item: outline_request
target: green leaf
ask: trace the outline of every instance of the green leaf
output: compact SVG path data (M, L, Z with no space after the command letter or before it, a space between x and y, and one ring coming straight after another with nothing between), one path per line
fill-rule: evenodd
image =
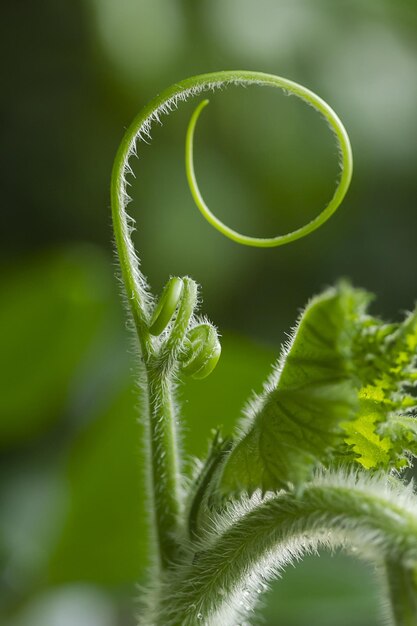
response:
M259 487L262 491L275 490L292 485L299 486L308 479L314 466L340 462L358 464L368 470L398 470L409 465L411 456L417 456L417 422L415 418L417 399L413 391L417 377L416 360L417 338L417 310L407 316L403 323L387 324L365 313L371 295L341 283L337 288L328 290L309 304L302 315L292 338L263 394L252 403L243 429L244 433L226 461L220 483L221 490L225 493L241 490L252 492Z
M310 302L300 319L292 338L262 396L256 399L249 412L246 433L231 453L225 466L221 480L223 493L243 489L250 491L260 488L264 491L284 488L289 484L300 485L309 475L313 467L319 462L328 462L332 451L343 442L343 430L341 424L354 419L358 406L357 383L353 369L352 349L355 329L370 297L362 291L355 290L342 283L337 289L330 289Z
M416 379L417 311L413 311L401 324L384 324L379 320L369 317L363 320L360 331L357 336L355 348L355 363L363 385L359 392L359 411L356 419L344 425L346 433L346 441L360 464L367 469L381 468L386 469L394 468L399 469L409 464L409 456L417 454L417 422L412 416L416 408L417 400L412 394L412 386Z

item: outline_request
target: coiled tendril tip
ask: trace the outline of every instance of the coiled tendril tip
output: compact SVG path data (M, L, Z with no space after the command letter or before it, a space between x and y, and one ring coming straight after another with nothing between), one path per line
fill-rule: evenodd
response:
M221 353L221 346L216 329L210 323L202 323L191 329L187 334L187 347L183 361L183 372L196 379L203 379L210 375L218 363Z
M352 155L349 139L342 123L334 111L315 94L292 82L281 79L284 83L280 87L287 93L294 93L316 108L325 118L329 124L338 141L340 149L340 165L342 173L333 196L330 201L318 216L300 228L286 234L267 238L255 237L242 234L226 225L214 215L207 205L200 191L196 177L194 165L194 137L196 125L202 111L209 103L208 98L201 101L192 114L187 130L185 146L185 158L186 174L189 188L196 205L206 220L216 229L230 239L243 245L258 247L274 247L286 244L303 237L312 232L327 221L340 205L348 189L352 174Z
M342 201L349 186L352 174L352 154L349 139L342 122L325 101L305 87L285 78L260 72L233 70L200 75L189 78L168 88L147 105L137 116L127 130L116 155L113 168L111 186L111 199L115 239L119 256L121 272L127 293L131 295L129 303L144 355L153 353L154 346L150 336L161 334L175 314L177 304L184 301L185 282L182 293L180 279L176 279L163 296L152 317L152 303L149 298L147 281L140 268L131 237L132 221L127 212L126 175L129 171L129 157L136 152L136 143L149 135L153 123L160 115L168 113L181 101L204 92L231 85L238 86L252 85L277 88L297 96L317 110L328 123L336 138L340 152L341 177L333 196L328 204L318 216L302 227L290 233L268 238L259 238L241 234L220 221L209 209L202 196L195 176L193 149L195 127L201 112L209 102L206 98L198 106L192 115L186 135L185 160L188 183L197 207L208 222L220 232L237 243L258 247L273 247L292 242L314 231L334 213Z

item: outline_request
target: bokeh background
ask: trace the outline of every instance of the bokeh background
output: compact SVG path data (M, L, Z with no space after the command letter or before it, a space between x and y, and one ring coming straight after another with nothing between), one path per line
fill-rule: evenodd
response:
M151 284L158 293L170 274L189 274L203 285L203 309L223 333L223 355L217 370L206 382L187 382L179 389L185 412L185 448L189 454L203 454L210 428L222 423L229 432L249 394L259 388L301 306L317 291L343 275L378 295L373 311L392 318L413 305L416 297L417 171L417 6L412 0L63 0L2 2L0 28L2 75L0 166L2 205L0 292L0 408L0 623L10 626L133 626L137 593L147 564L146 513L142 467L143 449L137 420L134 360L116 282L109 204L109 180L113 157L123 132L139 108L163 88L186 76L221 69L252 69L279 74L304 84L324 97L339 113L351 136L355 160L355 176L344 206L320 231L286 248L262 251L239 247L211 229L195 210L186 185L183 160L184 133L195 101L184 105L154 130L152 145L141 147L131 208L138 225L135 241ZM318 212L331 195L337 173L337 154L330 132L313 110L275 90L233 88L214 94L197 130L196 165L201 187L212 209L229 224L251 234L271 235L298 227ZM260 613L266 625L289 626L373 626L379 623L379 601L371 569L350 556L326 555L308 557L272 588Z

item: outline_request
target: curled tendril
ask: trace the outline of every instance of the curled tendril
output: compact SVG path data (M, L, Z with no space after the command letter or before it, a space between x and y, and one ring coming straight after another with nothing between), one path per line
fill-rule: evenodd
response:
M330 107L326 107L325 111L321 110L339 141L341 160L341 176L333 196L331 200L318 216L300 228L287 234L266 238L262 238L244 235L234 230L222 222L211 212L203 198L198 185L195 173L193 151L195 127L202 111L210 102L206 99L199 104L192 115L187 129L185 154L186 172L189 187L194 200L198 208L206 220L221 233L232 240L243 245L258 247L274 247L286 244L301 238L310 233L326 222L337 209L341 203L348 189L352 174L352 155L348 136L340 120ZM324 103L314 94L309 92L308 102L314 106ZM295 91L288 87L289 92Z
M152 125L160 120L161 116L168 114L181 102L207 91L213 91L228 85L243 86L253 85L278 88L295 95L314 107L326 120L335 136L340 152L341 173L339 182L334 194L329 203L319 215L302 227L290 233L269 238L258 238L240 234L219 221L208 208L199 190L194 171L193 154L193 140L195 125L202 110L207 102L203 101L194 112L188 129L186 143L186 170L191 191L199 209L207 220L224 235L241 244L262 247L282 245L296 240L312 232L325 222L337 209L344 197L350 183L352 172L352 154L348 136L342 123L334 111L318 96L304 87L290 80L275 75L249 71L223 71L191 77L175 84L164 91L141 110L127 130L116 155L112 172L111 191L111 200L115 240L119 256L121 273L133 319L137 328L142 351L145 357L154 351L149 322L152 316L153 301L148 284L140 269L140 263L131 238L134 222L127 212L127 206L130 200L127 191L128 182L127 177L131 171L129 160L132 155L136 155L136 144L150 137ZM157 326L153 329L156 333L158 326L157 319L151 319Z
M221 354L221 346L216 329L210 323L203 323L194 327L187 333L186 342L186 349L183 361L183 372L196 379L204 379L213 371L217 364Z

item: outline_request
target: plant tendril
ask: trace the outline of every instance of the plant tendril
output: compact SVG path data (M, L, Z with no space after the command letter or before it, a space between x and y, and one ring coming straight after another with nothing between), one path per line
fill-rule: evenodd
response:
M208 377L216 366L221 354L221 346L216 329L210 323L202 323L190 330L187 335L187 343L188 349L185 354L182 371L196 379L202 379Z
M152 297L146 280L140 269L140 261L135 251L131 237L135 221L127 214L127 206L130 200L127 190L127 177L131 171L129 160L132 155L136 155L136 144L149 138L153 123L160 121L161 116L168 114L181 102L207 91L213 91L227 85L242 86L252 85L279 88L300 98L312 106L325 118L336 138L340 151L341 173L340 180L333 196L329 203L320 214L306 225L287 234L269 238L259 238L243 235L226 226L211 213L201 196L195 176L193 158L193 138L196 122L206 102L201 103L192 116L186 137L186 171L190 188L198 207L208 221L223 234L241 244L260 247L270 247L292 242L312 232L325 222L336 210L342 201L349 186L352 174L352 153L348 136L342 123L334 111L318 96L306 88L290 80L274 75L251 71L222 71L191 77L173 85L164 91L148 104L136 117L125 133L115 158L112 174L111 187L111 198L114 233L120 264L120 268L129 306L137 329L143 355L152 351L152 343L149 338L148 324L152 305Z
M318 216L303 226L285 235L263 238L244 235L226 225L213 214L203 198L196 179L194 164L194 137L196 124L204 108L209 104L209 100L205 99L197 107L191 116L186 135L185 158L187 179L194 201L204 218L216 229L231 240L243 245L255 247L274 247L283 245L304 237L318 228L327 221L340 205L349 187L352 175L352 154L349 139L343 124L333 110L327 105L323 108L323 101L310 91L307 96L303 95L304 99L323 114L337 138L339 143L341 159L341 176L333 196L331 200ZM299 94L287 86L287 90Z

